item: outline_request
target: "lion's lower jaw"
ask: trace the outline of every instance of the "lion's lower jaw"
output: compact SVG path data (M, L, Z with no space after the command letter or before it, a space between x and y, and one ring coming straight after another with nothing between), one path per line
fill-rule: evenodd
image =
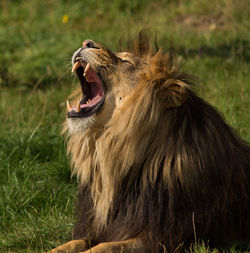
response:
M82 133L92 126L94 124L95 120L95 116L94 115L87 118L68 118L68 131L69 135L73 135L78 133Z

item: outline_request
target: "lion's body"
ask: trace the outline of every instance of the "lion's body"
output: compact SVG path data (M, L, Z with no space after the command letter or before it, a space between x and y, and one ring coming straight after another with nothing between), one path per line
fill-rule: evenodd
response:
M66 124L66 132L70 128L68 149L74 168L80 182L79 191L79 220L72 235L75 239L86 237L92 246L104 242L114 242L138 238L144 242L140 252L159 252L165 248L172 252L179 246L202 239L216 246L234 240L250 240L249 198L250 166L250 148L224 120L214 108L198 97L191 89L192 79L177 68L173 63L171 55L165 55L159 52L153 56L147 43L140 39L135 54L128 56L133 59L134 69L128 73L123 69L109 71L105 75L105 82L107 86L107 95L104 107L99 114L93 116L84 131L74 131L74 123L78 128L77 121ZM108 80L112 78L113 83Z

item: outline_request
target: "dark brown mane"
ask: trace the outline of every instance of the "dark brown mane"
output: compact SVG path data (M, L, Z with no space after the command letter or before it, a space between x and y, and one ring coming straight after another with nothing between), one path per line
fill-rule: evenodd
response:
M136 39L128 38L129 39L120 38L119 42L117 47L119 52L126 51L130 52L139 57L142 57L146 55L150 55L151 56L156 53L159 49L158 44L156 39L154 47L151 45L149 37L147 34L147 33L146 29L144 29L139 32L137 37Z

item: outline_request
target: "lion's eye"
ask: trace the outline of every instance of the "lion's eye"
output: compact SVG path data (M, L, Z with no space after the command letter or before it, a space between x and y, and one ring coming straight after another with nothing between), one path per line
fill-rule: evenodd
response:
M124 59L120 59L121 61L122 62L129 65L130 66L134 68L135 66L134 62L132 62L128 60Z
M118 58L122 61L121 62L127 63L133 65L135 65L133 63L125 59Z
M127 60L122 60L122 62L128 63L133 64Z

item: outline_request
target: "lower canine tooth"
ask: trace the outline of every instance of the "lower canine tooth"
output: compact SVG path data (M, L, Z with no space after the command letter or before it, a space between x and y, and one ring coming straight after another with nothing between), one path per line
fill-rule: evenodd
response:
M80 110L80 101L78 101L76 111L79 112Z
M68 111L71 111L71 109L68 99L67 101L67 107Z

